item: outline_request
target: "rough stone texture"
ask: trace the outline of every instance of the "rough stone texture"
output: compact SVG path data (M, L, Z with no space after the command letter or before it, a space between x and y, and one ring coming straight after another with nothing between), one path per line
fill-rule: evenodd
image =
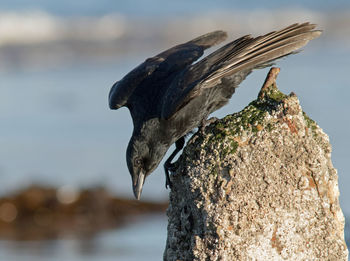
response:
M331 148L328 137L317 124L302 111L297 98L293 93L288 96L282 94L273 82L268 86L264 85L258 99L249 104L243 111L227 116L205 128L204 133L197 133L191 138L178 162L178 168L173 178L173 186L170 196L170 203L167 213L169 218L168 236L163 260L347 260L348 251L344 239L344 218L338 202L339 193L337 181L337 172L331 163Z

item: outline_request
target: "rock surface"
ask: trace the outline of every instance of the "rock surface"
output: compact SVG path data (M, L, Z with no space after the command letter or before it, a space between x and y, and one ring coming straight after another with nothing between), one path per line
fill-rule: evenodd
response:
M274 81L279 69L273 67L256 101L252 101L243 111L225 117L206 127L204 133L196 133L188 143L177 163L178 169L172 178L173 184L167 213L169 218L167 242L163 260L347 260L348 252L344 239L344 218L338 202L339 193L336 172L331 161L331 148L328 137L317 124L304 113L295 94L285 95L278 90Z

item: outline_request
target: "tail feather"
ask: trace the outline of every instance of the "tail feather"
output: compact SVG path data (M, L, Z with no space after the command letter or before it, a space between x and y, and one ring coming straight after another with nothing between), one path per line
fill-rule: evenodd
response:
M317 37L321 34L321 31L313 30L316 25L308 23L304 23L302 24L294 24L279 31L275 31L259 37L253 38L249 35L242 37L235 41L230 43L219 49L198 63L193 65L193 71L201 72L204 76L203 81L207 83L215 81L223 77L228 76L242 70L251 70L255 68L260 68L265 65L270 64L275 60L293 53L307 44L307 42Z
M305 46L307 42L319 36L319 32L310 32L301 34L285 39L276 42L259 48L251 52L246 53L243 55L230 60L230 63L226 66L222 67L220 70L215 72L211 75L210 74L208 78L205 82L215 81L219 78L221 78L239 71L245 68L250 69L258 66L261 68L261 63L271 63L272 61L290 54L294 53L294 51Z
M296 35L302 33L308 32L314 29L316 26L315 24L305 23L301 24L294 24L287 27L279 31L277 31L271 32L263 36L259 36L265 40L261 42L262 44L267 42L268 41L273 38L278 38L279 36L283 36L284 38L288 37L292 35Z
M295 38L302 37L303 33L307 37L308 34L313 32L311 30L315 28L315 25L311 24L303 24L293 28L288 27L280 31L270 33L263 36L260 36L253 39L253 44L245 43L245 45L239 50L230 54L230 57L238 58L246 55L264 47L268 46L272 48L278 46L275 44L280 43L280 45L289 41L293 41L293 37ZM290 28L287 30L285 29Z

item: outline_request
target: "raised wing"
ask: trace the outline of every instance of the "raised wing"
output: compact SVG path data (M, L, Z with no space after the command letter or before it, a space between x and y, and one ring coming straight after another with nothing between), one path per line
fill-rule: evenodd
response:
M162 81L171 75L184 69L202 56L204 50L226 39L227 35L224 31L216 31L201 36L183 44L178 45L159 54L153 57L148 59L130 72L121 80L115 83L112 87L109 94L109 105L110 109L117 109L123 106L128 106L132 101L132 95L143 82L154 74L157 74L156 79L158 81ZM148 85L146 91L142 85L144 95L148 95L147 94L147 89L153 87ZM152 90L152 95L154 95L155 90Z
M176 79L168 90L164 97L162 107L162 118L169 118L196 97L200 96L203 90L207 88L213 88L219 84L222 78L229 77L244 71L249 72L253 69L268 66L273 61L282 57L293 53L305 45L311 40L319 36L322 32L312 29L316 28L314 24L305 23L301 24L294 24L279 31L275 31L262 36L254 38L248 35L240 38L224 46L188 68L181 78Z

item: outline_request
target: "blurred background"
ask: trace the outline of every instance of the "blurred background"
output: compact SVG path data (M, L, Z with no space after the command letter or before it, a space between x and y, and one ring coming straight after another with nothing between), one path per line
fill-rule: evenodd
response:
M142 197L144 204L126 200L133 197L130 178L125 161L125 152L132 130L132 121L126 108L111 112L108 108L107 97L112 84L145 59L173 46L210 31L220 29L228 31L230 41L245 34L259 35L298 22L311 21L324 31L320 38L309 43L301 53L278 62L281 72L278 78L278 86L285 93L296 92L306 113L319 124L329 136L333 148L332 157L334 166L338 169L341 205L346 218L350 215L350 191L346 189L350 185L349 146L350 79L350 2L346 0L330 1L252 1L218 0L184 1L139 0L121 1L104 0L96 1L0 0L0 185L0 260L160 260L165 246L167 221L165 211L168 192L164 187L165 179L161 166L147 179ZM254 71L241 86L226 107L214 114L217 118L240 110L256 97L268 70ZM68 213L78 213L80 218L72 221ZM28 229L31 222L41 229ZM27 214L34 217L30 222L24 218ZM106 213L96 217L95 213ZM55 214L47 212L53 209ZM82 229L72 232L77 227ZM350 236L348 229L345 236Z

